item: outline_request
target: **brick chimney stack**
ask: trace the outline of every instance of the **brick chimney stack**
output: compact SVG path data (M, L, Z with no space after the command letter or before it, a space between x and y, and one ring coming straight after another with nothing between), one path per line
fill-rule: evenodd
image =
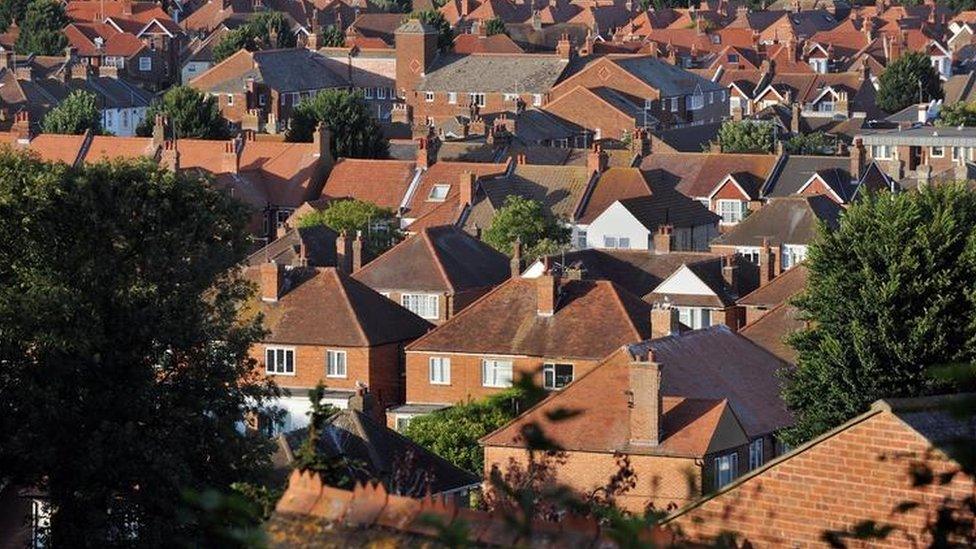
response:
M352 242L347 231L343 230L336 238L336 269L345 274L351 274L353 266L353 249Z
M557 43L556 50L557 55L561 58L567 60L571 58L573 50L568 34L563 33Z
M738 295L739 281L738 266L736 260L736 256L733 254L722 256L722 276L726 284L731 290L733 294Z
M427 137L420 137L417 141L418 145L416 163L418 167L426 169L432 164L429 157L429 143Z
M16 137L17 144L22 145L28 145L33 136L32 132L30 116L29 112L25 110L20 110L15 115L14 122L11 129Z
M522 269L522 246L520 238L517 237L513 245L513 253L510 261L511 277L513 278L517 278L521 275Z
M650 325L651 339L656 339L673 335L678 333L680 324L678 310L669 303L654 303L650 315Z
M558 293L558 279L550 270L547 262L545 272L536 279L537 291L537 314L546 317L554 315Z
M165 141L162 148L160 162L163 167L174 173L178 173L180 168L180 154L174 141Z
M276 263L274 260L260 265L260 284L262 301L269 302L277 302L283 294L284 284L284 265Z
M161 114L155 114L154 123L152 131L152 147L157 150L164 146L165 138L165 128L166 118Z
M662 365L654 361L653 353L649 351L647 357L632 361L629 366L629 394L630 398L629 409L630 444L636 446L656 446L660 444L662 432L661 418L663 405L661 391Z
M657 254L665 254L671 252L672 237L673 231L673 226L669 225L661 225L653 238L654 252Z
M473 203L477 182L477 177L474 173L466 171L461 173L459 179L459 200L462 207L466 205L471 206Z
M609 157L600 144L595 144L592 150L588 153L587 160L587 169L590 174L595 173L603 173L607 168Z
M352 257L351 273L354 273L362 268L363 262L363 250L364 240L362 235L362 231L357 231L356 238L352 241L351 248Z
M321 162L325 162L330 167L333 165L334 161L331 150L332 132L329 126L323 123L319 123L313 135L313 142L315 153Z
M240 165L240 144L239 139L235 138L225 142L224 151L222 155L222 171L226 173L231 173L235 174L239 173Z
M855 137L850 152L850 171L852 179L859 180L863 174L865 162L865 148L861 137Z
M767 238L763 238L762 244L760 248L760 256L759 260L760 274L760 287L764 286L770 282L776 275L775 270L775 262L772 250L770 246Z

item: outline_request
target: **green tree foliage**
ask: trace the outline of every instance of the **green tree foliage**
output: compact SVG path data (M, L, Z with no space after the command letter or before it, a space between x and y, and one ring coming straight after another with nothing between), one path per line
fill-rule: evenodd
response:
M320 123L327 125L332 131L331 151L334 158L346 157L355 158L385 158L388 154L388 143L364 99L360 93L337 89L323 90L310 98L303 99L293 111L290 127L286 136L288 141L297 142L312 142L313 133Z
M931 65L929 58L922 52L907 52L888 66L879 78L876 99L877 106L890 113L894 113L919 102L927 102L933 99L939 99L943 97L939 75Z
M309 398L311 403L310 422L306 431L307 435L300 448L295 454L294 468L303 471L311 471L319 474L326 484L345 489L352 489L357 478L355 472L366 472L364 464L358 460L343 456L331 456L319 451L319 440L327 421L333 417L338 411L335 407L323 401L324 397L325 385L320 381L317 386L309 391Z
M46 133L79 135L90 129L95 133L101 133L101 115L96 103L97 99L95 95L83 90L76 90L71 93L45 116L42 123L42 131Z
M959 102L954 104L943 107L939 113L939 116L934 123L938 126L947 126L951 127L966 126L976 126L976 102L967 103L963 102Z
M484 22L486 34L490 36L498 34L508 34L508 33L503 20L499 17L495 17Z
M737 121L728 120L720 127L717 139L722 151L726 153L764 153L771 152L774 145L773 126L770 122L749 120Z
M23 21L30 0L5 0L0 3L0 32L5 32L12 23L17 22L18 24Z
M80 167L45 163L32 156L9 150L0 151L0 229L7 239L0 249L0 446L0 471L16 485L36 486L47 494L54 510L51 522L51 546L122 546L161 546L173 535L193 536L193 526L180 523L183 490L228 492L233 482L258 480L270 457L268 441L238 432L239 421L275 396L278 390L258 373L248 351L263 332L258 319L241 318L238 313L254 287L234 273L251 248L245 229L249 217L245 206L201 181L168 172L147 161L88 164ZM137 526L138 544L122 539Z
M541 202L516 195L510 195L494 216L490 226L483 235L484 241L497 250L510 256L513 252L513 246L517 239L522 244L525 256L532 258L555 252L569 241L570 230L561 225L559 221L547 214Z
M372 203L359 200L340 200L331 203L326 209L306 214L299 219L298 224L301 227L324 225L338 232L346 231L352 237L358 232L363 234L365 250L370 257L376 257L391 247L403 237L393 211L379 207Z
M438 40L437 44L439 49L446 50L452 46L454 38L453 30L440 11L434 10L419 10L411 13L408 17L418 19L422 22L431 25L437 29L438 33Z
M976 349L976 194L955 184L894 195L886 193L865 197L846 211L838 231L821 230L818 238L810 247L808 259L809 279L806 290L796 301L810 327L789 338L798 354L798 368L788 371L784 397L796 417L796 424L787 434L789 443L799 443L819 434L866 410L872 402L880 398L917 396L945 388L945 384L933 381L927 369L934 365L973 360Z
M345 35L341 29L334 25L328 25L321 32L319 44L324 47L343 47L345 44Z
M785 148L787 152L791 154L808 155L833 155L835 144L835 140L822 132L815 132L808 134L797 134L790 137L785 143Z
M177 138L221 139L228 138L229 132L225 119L221 116L216 98L208 97L201 92L188 86L176 86L169 89L160 100L155 101L147 111L147 115L137 128L137 134L141 136L151 136L156 114L163 114L169 121L167 132L171 135L175 132Z
M69 22L63 4L56 0L31 0L24 13L23 22L19 23L20 31L16 44L17 53L32 53L38 55L61 55L68 43L66 37L62 34L62 30Z
M213 53L215 62L220 62L242 49L253 51L265 49L293 48L296 44L296 38L290 27L288 20L282 12L272 11L267 11L259 13L242 26L228 33L214 46Z
M409 13L412 9L412 4L411 0L377 0L375 3L376 7L381 11L389 13ZM436 0L433 5L437 6ZM443 5L444 1L440 3Z

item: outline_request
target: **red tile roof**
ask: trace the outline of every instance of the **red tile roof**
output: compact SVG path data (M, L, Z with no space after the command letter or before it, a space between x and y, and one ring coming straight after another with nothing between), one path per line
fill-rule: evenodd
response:
M781 157L775 155L763 154L679 153L648 154L642 161L640 167L650 181L672 187L687 196L694 198L709 196L728 175L732 175L752 198L758 198L759 187L768 177Z
M751 306L772 307L788 300L805 289L808 276L808 268L802 263L774 278L767 284L744 296L736 302L740 305Z
M320 198L329 199L351 198L370 202L381 207L395 211L399 208L416 173L416 165L413 161L356 159L342 158L335 165L326 182Z
M580 213L579 223L590 223L616 201L626 199L651 195L651 189L646 179L639 170L630 168L610 168L600 176Z
M467 172L473 173L478 179L502 175L507 171L508 164L502 164L448 161L439 161L428 168L421 176L420 182L406 206L405 217L415 219L421 218L435 209L439 210L437 219L429 221L426 226L432 226L455 223L462 212L459 202L459 186L461 175ZM441 201L430 200L430 193L435 185L449 185L447 197Z
M762 316L741 329L739 333L757 345L762 347L785 362L796 364L797 352L786 342L786 338L794 332L805 328L806 323L798 318L799 310L788 302L783 302L771 309Z
M522 48L517 45L514 41L505 34L498 34L490 36L484 36L476 34L461 34L456 37L453 44L453 52L459 54L486 53L523 53Z

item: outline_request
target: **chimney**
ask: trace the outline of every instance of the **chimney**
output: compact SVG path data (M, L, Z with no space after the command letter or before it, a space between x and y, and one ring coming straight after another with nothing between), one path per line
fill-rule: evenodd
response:
M353 261L353 247L347 231L342 230L336 239L336 269L343 273L348 274L352 273Z
M791 133L796 134L800 134L801 107L798 102L794 102L791 106L791 116L790 129Z
M554 314L556 306L558 287L558 279L547 267L546 271L536 279L537 291L537 312L539 316L549 317Z
M656 339L676 334L679 332L679 310L668 303L653 303L650 315L650 325L651 339Z
M859 180L863 173L865 162L865 149L862 138L858 137L855 137L850 152L850 171L852 179Z
M521 275L522 269L522 246L520 238L518 236L512 246L512 256L510 260L511 278L517 278Z
M172 172L177 173L180 167L179 162L180 155L177 149L174 141L165 141L162 149L160 161L163 167Z
M129 16L133 15L132 6L132 0L121 0L121 13L125 16Z
M466 205L472 205L476 187L477 177L473 172L461 172L459 179L459 200L462 207Z
M0 53L0 68L7 69L15 69L15 55L13 51L9 50L5 50Z
M739 283L738 266L736 261L736 257L733 253L729 255L722 256L722 276L727 286L731 289L731 293L738 296L738 281Z
M417 156L416 160L417 166L424 169L428 168L431 164L429 156L429 144L426 137L421 137L417 139L418 145Z
M890 38L890 43L888 59L889 62L892 62L896 60L900 57L902 49L902 36L899 34L894 37Z
M572 47L569 38L568 34L563 33L560 38L557 44L556 48L556 52L559 57L563 59L570 59L572 55Z
M17 111L11 130L16 136L18 144L27 145L33 137L29 112L25 110Z
M376 419L377 412L382 412L378 409L375 397L364 383L357 381L355 393L348 401L348 409L359 412L372 418Z
M767 238L763 238L762 245L760 249L759 265L760 271L760 287L767 285L775 276L775 270L773 253Z
M330 167L334 161L332 156L331 149L332 133L330 127L323 123L319 123L313 135L313 142L315 153L322 162L323 158Z
M673 226L668 224L659 226L657 232L653 238L654 252L657 254L666 254L671 252L672 235L673 231Z
M917 117L917 121L922 124L926 124L928 121L928 105L925 103L920 103L918 106Z
M166 120L162 114L155 114L154 123L152 131L152 145L153 149L158 150L163 147L165 140L165 126Z
M363 246L364 242L362 232L357 230L356 238L352 242L351 249L352 259L351 272L354 273L362 268L363 260Z
M608 160L608 156L600 144L594 144L592 150L588 153L587 160L587 169L590 174L595 172L599 174L604 172L607 168Z
M630 397L629 412L630 444L636 446L655 446L660 444L662 431L661 425L662 407L661 382L661 365L654 361L653 353L649 351L646 359L636 359L629 364L629 388L628 392Z
M269 302L277 302L283 294L284 284L284 265L276 263L274 260L260 265L260 284L262 301Z
M874 38L874 26L873 19L867 16L862 23L862 29L868 41L872 41Z
M234 138L225 142L221 160L222 160L222 171L225 173L230 173L235 174L239 173L240 163L240 150L238 138Z

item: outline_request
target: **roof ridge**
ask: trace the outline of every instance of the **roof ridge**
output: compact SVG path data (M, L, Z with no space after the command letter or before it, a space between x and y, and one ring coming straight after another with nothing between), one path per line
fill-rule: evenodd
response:
M494 287L494 288L469 304L459 313L415 340L405 347L405 351L409 351L423 342L433 334L455 323L460 319L469 315L472 311L476 310L476 306L504 288L514 284L514 281L531 280L529 279L524 279L520 276L510 278Z
M344 301L350 313L356 321L356 329L366 346L370 345L370 341L362 325L359 315L353 306L352 301L345 283L349 278L344 279L340 274L337 268L333 267L326 270L330 271L335 279L340 290L344 298Z
M621 292L625 292L642 303L646 303L640 297L636 296L625 289L618 286L613 280L596 280L597 284L601 285L604 283L608 283L610 287L616 303L620 310L628 321L628 323L634 331L635 336L639 339L643 337L638 328L634 324L629 311L623 301L621 294Z
M444 268L441 255L438 252L437 248L434 244L433 238L430 233L431 229L438 226L430 226L421 228L421 234L423 235L423 239L429 252L432 254L436 268L443 278L446 284L451 291L456 290L450 277Z

